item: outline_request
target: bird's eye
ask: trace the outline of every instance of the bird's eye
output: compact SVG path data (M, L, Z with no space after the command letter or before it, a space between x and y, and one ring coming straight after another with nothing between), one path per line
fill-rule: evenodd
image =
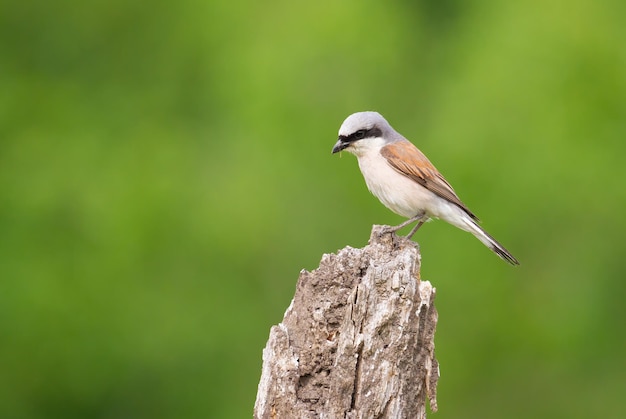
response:
M365 130L359 130L354 133L354 137L358 140L359 139L363 139L365 136Z

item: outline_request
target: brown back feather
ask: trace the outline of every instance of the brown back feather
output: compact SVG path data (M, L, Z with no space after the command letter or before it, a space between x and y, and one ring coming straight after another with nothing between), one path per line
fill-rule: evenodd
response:
M432 164L422 152L409 141L400 141L384 146L381 150L382 155L394 169L403 175L411 179L442 198L456 205L468 214L474 221L480 221L458 197L451 186Z

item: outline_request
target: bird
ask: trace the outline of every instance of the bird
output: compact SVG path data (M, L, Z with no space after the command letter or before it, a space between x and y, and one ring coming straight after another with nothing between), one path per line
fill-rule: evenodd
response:
M371 111L353 113L345 119L338 132L338 139L332 150L332 154L345 151L355 155L369 191L381 201L390 211L409 219L397 226L387 228L384 232L395 232L415 222L418 222L406 237L410 239L423 224L431 219L441 219L462 230L469 232L501 258L512 265L519 265L519 261L479 225L479 219L459 198L450 184L420 150L412 143L394 129L380 113Z

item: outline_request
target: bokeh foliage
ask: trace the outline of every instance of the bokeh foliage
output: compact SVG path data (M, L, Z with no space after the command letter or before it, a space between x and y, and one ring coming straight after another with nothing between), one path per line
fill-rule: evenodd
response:
M262 351L271 325L280 321L292 295L300 268L315 269L322 254L366 244L371 224L401 222L368 194L352 155L330 156L340 122L353 111L378 110L429 156L491 232L519 258L523 266L515 269L500 261L471 236L437 221L425 226L417 236L423 255L422 275L437 287L440 320L436 346L442 367L437 418L577 418L626 416L625 264L626 200L624 157L626 153L626 3L615 0L532 1L302 2L196 1L5 1L0 19L0 418L250 418L260 372Z

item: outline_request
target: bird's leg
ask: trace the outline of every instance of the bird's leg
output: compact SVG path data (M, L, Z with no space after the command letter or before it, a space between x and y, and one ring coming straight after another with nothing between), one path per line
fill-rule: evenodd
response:
M425 220L420 220L417 224L406 237L406 238L410 240L411 238L417 231L425 222Z
M391 227L387 227L384 232L387 233L392 233L397 231L419 220L420 221L416 227L411 231L407 237L410 239L424 222L425 213L422 210L420 213L408 220L396 226Z

